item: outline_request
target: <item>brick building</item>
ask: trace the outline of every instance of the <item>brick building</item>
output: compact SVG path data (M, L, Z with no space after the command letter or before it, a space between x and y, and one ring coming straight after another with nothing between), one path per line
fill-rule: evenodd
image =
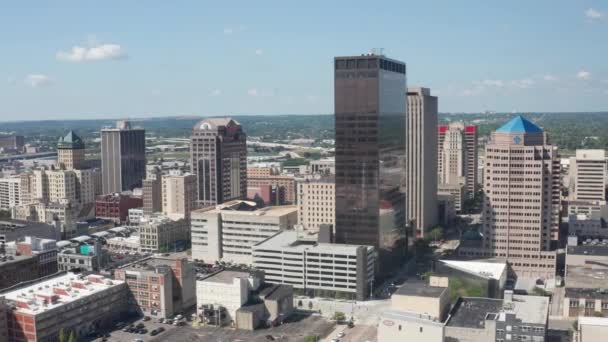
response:
M142 207L143 203L142 199L121 193L116 193L112 194L108 194L97 196L95 203L95 217L112 221L118 224L120 224L127 221L129 209Z

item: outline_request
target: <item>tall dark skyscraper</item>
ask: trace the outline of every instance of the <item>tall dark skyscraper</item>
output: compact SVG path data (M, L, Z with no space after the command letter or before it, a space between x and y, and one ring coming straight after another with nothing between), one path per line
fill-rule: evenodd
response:
M146 173L145 146L145 130L140 128L131 128L129 121L118 121L116 128L102 129L101 133L102 177L102 186L104 194L119 192L129 190L142 186L142 181L145 177Z
M406 65L402 62L390 59L382 55L370 54L361 56L345 57L336 57L334 63L335 80L336 174L336 239L338 243L373 245L378 249L379 256L380 274L402 260L405 253L405 195L404 190L406 145Z
M199 122L194 126L191 137L191 173L197 176L198 202L199 207L208 207L235 199L245 199L247 194L247 158L246 135L239 123L229 118L209 118Z

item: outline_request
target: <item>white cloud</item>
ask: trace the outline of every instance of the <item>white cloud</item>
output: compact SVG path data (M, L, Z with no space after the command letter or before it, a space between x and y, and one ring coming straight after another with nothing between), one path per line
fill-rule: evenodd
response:
M247 95L253 97L271 97L275 95L273 90L262 90L254 87L247 90Z
M531 87L535 83L534 80L533 80L529 78L523 78L525 79L515 80L511 81L511 85L523 89Z
M556 81L558 81L558 78L556 76L549 74L543 76L543 80L551 82Z
M213 89L215 90L211 91L210 96L216 97L221 95L222 94L222 90L220 89Z
M487 86L502 87L504 86L504 82L501 80L493 80L487 79L482 81L481 80L481 84Z
M30 74L26 76L24 81L26 85L27 85L33 88L36 88L48 86L52 84L52 80L49 76L42 74Z
M126 58L127 55L123 47L117 44L98 44L87 47L75 46L68 52L61 51L56 54L56 58L62 61L73 62L94 61L113 60Z
M602 12L593 8L589 8L585 11L585 15L588 19L593 20L600 19L604 17L605 13Z
M7 80L8 85L13 86L17 85L17 81L12 77L9 77Z
M260 48L259 48L255 50L255 54L259 56L260 55L261 55L265 52Z
M582 70L577 73L577 78L581 80L590 80L591 78L591 74L590 72L585 70Z
M223 29L223 33L226 35L230 35L239 33L244 31L248 28L247 27L243 25L240 25L236 27L226 27Z

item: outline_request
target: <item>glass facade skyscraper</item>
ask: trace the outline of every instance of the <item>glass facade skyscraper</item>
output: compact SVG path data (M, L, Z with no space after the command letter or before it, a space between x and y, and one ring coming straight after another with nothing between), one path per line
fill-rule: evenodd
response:
M399 263L405 255L405 229L406 225L404 184L405 180L406 86L406 65L402 62L390 59L382 55L371 54L351 57L336 57L334 63L335 88L336 172L336 243L372 245L378 249L379 257L380 273L391 268L391 264Z

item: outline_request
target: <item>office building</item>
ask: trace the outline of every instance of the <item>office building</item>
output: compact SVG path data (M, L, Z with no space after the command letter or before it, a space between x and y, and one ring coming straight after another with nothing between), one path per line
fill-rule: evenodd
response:
M608 225L605 219L600 217L596 218L583 214L579 214L577 215L569 215L567 220L568 224L568 232L569 236L574 236L582 238L599 239L608 239Z
M195 175L188 173L184 174L177 170L172 170L169 175L164 175L162 178L162 210L163 214L173 219L190 218L190 213L197 207L197 179Z
M408 222L414 236L418 238L425 237L427 232L437 225L437 128L438 104L437 97L430 95L430 88L407 88L407 106L408 110L407 119L407 167L406 172L407 208Z
M505 291L504 299L499 299L464 297L457 300L450 312L450 316L445 325L445 341L465 341L476 342L499 341L532 341L545 342L547 333L549 310L549 297L518 295L513 295L512 291Z
M190 240L190 225L187 219L183 219L173 220L161 214L157 214L146 218L140 222L138 228L140 240L140 247L143 252L151 253L162 252L175 252L184 250Z
M464 170L467 198L473 198L477 192L478 186L479 171L478 148L478 130L476 125L466 125L459 122L448 125L442 125L438 126L437 136L438 140L438 165L439 183L451 183L441 176L446 173L450 174L449 169L452 169L451 174L454 175L454 170L459 171ZM461 159L464 155L464 165L461 165ZM446 161L445 156L450 156Z
M440 260L435 263L434 275L448 278L452 283L452 290L457 292L463 289L476 289L479 297L502 298L507 279L508 267L506 263L473 261L447 260Z
M10 219L12 220L0 220L0 244L16 241L22 241L28 236L34 236L40 238L58 240L60 239L58 228L54 225L50 225L38 222L16 220Z
M109 279L98 275L79 275L71 273L66 273L3 293L6 302L15 309L7 311L8 341L57 341L61 329L67 332L73 332L77 340L84 340L90 333L110 328L121 319L125 318L127 306L127 293L125 283L121 281Z
M116 279L126 282L129 289L130 302L130 311L143 315L166 318L172 317L179 312L183 312L196 305L196 297L195 286L196 276L194 266L187 258L172 256L157 256L146 258L121 267L114 272Z
M374 246L338 244L319 242L316 235L302 234L294 230L280 232L273 236L252 246L253 265L256 269L265 271L266 282L291 285L295 288L305 291L307 295L322 296L339 296L355 300L364 300L369 297L372 283L375 275L374 269L377 255Z
M205 261L207 263L212 263L216 261L229 261L240 264L252 264L251 247L280 231L290 229L297 223L297 206L281 206L258 208L254 202L244 201L232 201L212 208L206 208L193 211L191 216L192 236L192 258Z
M85 167L85 145L82 139L72 131L69 131L66 135L60 138L57 144L58 162L60 169L68 170L81 169Z
M25 199L27 193L23 187L23 181L21 176L17 175L15 176L11 176L4 178L0 178L0 209L10 209L16 206L27 203Z
M604 150L576 150L576 156L570 158L570 185L571 199L577 201L604 201L606 198L606 180L608 176L606 155Z
M576 330L577 332L577 339L572 341L581 342L596 342L605 340L606 336L608 333L608 318L602 317L580 317L576 320L577 324Z
M248 184L247 193L247 197L248 199L260 204L261 206L282 205L286 204L284 191L278 187L268 184L256 186L252 186Z
M139 224L146 216L144 210L144 208L132 208L128 210L128 225L132 225L135 226Z
M519 277L534 277L555 278L556 255L551 242L558 239L559 232L560 192L561 188L559 160L557 146L551 145L545 132L538 126L521 116L517 116L491 134L491 140L486 146L485 182L484 186L485 194L482 217L483 224L482 228L484 252L480 256L490 257L506 260Z
M11 208L11 214L14 219L18 221L31 221L43 223L54 226L58 233L60 238L69 238L76 235L77 224L82 217L81 213L86 212L84 215L91 215L79 206L67 201L60 202L36 202Z
M147 170L147 174L146 178L143 182L142 189L143 207L143 211L145 215L151 215L158 212L162 212L162 174L160 168L155 166Z
M132 128L130 122L126 121L119 121L115 128L105 128L101 130L101 153L103 194L132 190L137 187L141 187L146 172L145 145L145 130L140 128Z
M406 253L406 225L404 181L406 146L406 64L377 54L359 56L336 57L334 61L335 139L336 243L363 245L370 244L378 249L382 270L401 264Z
M306 230L318 231L320 224L329 224L335 227L335 181L333 177L311 177L298 182L297 189L298 222Z
M293 288L289 285L275 284L265 284L256 292L252 293L253 300L247 305L240 308L236 311L236 329L253 330L265 323L265 326L277 326L289 319L294 310L293 308L294 304Z
M190 157L191 173L197 177L197 199L200 207L207 207L212 206L236 199L245 199L247 192L247 158L246 135L239 123L229 118L210 118L198 122L193 128L190 140Z
M30 256L35 256L38 260L38 277L44 277L56 273L58 270L58 256L57 258L58 251L55 239L46 239L33 236L26 236L23 241L17 241L12 244L12 246L7 246L7 249L14 247L15 255Z

